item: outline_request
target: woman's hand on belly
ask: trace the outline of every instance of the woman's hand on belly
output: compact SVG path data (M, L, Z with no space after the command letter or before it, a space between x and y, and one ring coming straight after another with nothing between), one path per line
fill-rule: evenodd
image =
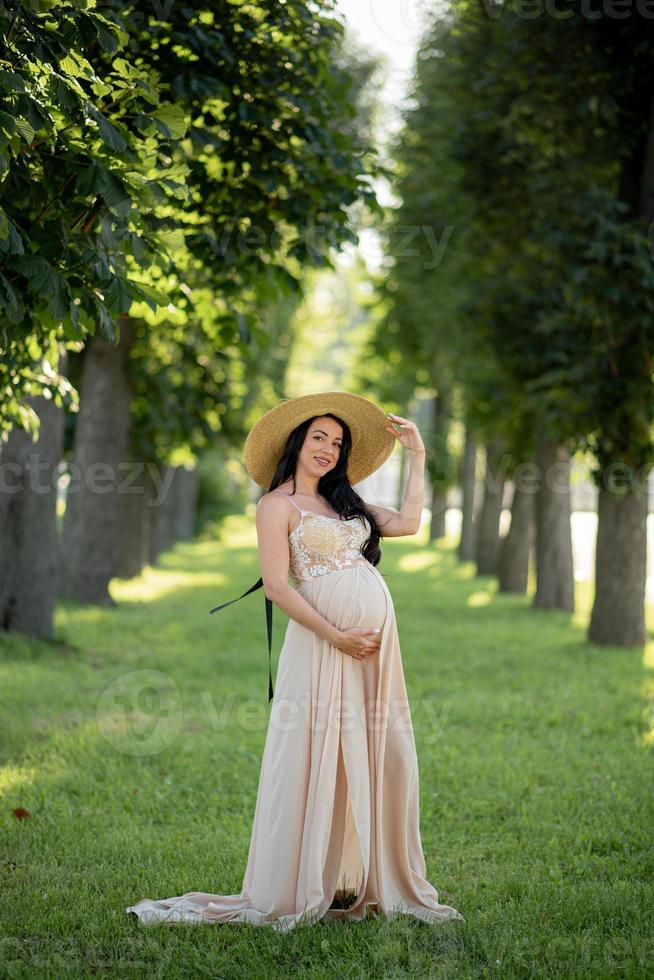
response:
M339 631L339 635L334 645L344 653L358 660L362 660L366 657L379 652L381 641L380 631L378 628L354 626Z

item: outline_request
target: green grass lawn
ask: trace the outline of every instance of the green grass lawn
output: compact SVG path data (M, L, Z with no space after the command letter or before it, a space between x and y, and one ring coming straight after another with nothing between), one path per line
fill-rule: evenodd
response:
M1 720L0 976L15 977L341 977L651 977L654 971L653 643L646 650L593 648L584 641L591 593L579 584L576 616L530 610L527 597L497 595L494 579L474 577L472 565L457 564L451 540L428 548L425 526L418 537L385 541L380 567L393 594L419 757L422 837L429 879L467 921L431 926L409 917L303 926L285 935L249 925L139 927L124 909L142 897L163 898L195 889L229 895L240 891L246 862L267 718L267 657L262 590L213 616L208 609L239 594L259 576L252 517L228 519L219 540L180 544L138 580L112 582L116 610L59 605L54 643L4 635L0 649ZM274 657L280 648L287 618L276 608Z

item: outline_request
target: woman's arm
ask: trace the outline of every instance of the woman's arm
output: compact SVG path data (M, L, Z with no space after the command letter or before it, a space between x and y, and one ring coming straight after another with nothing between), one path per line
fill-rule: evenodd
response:
M409 473L400 509L382 507L364 502L373 513L378 523L381 536L385 537L411 535L417 533L420 527L424 494L424 481L425 447L415 422L390 412L386 427L409 453ZM398 426L401 431L395 430L394 425Z
M288 616L337 647L341 639L341 631L328 621L295 589L288 582L290 556L288 540L289 524L288 504L283 501L279 494L268 493L259 500L256 510L256 527L258 540L260 565L265 594Z
M373 513L379 526L381 537L403 536L416 534L420 528L424 495L424 475L425 453L424 449L420 450L409 451L409 469L407 481L400 510L384 507L364 501L366 505Z

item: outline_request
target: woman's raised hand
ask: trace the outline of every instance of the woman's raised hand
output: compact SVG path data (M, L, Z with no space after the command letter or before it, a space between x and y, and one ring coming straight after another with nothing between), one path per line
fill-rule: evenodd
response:
M410 420L390 412L389 411L386 426L387 431L391 432L408 451L420 454L426 452L422 438L416 424ZM397 425L401 431L399 433L393 426Z
M381 641L381 636L379 628L355 627L350 627L344 630L340 630L340 637L335 646L340 650L358 660L362 660L368 656L379 652Z

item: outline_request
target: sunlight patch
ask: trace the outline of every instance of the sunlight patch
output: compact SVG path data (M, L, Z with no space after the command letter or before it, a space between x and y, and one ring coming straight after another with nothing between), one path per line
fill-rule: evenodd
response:
M413 572L422 571L442 561L442 556L434 553L417 551L411 554L404 555L397 560L397 566L400 571Z
M466 604L471 607L476 607L485 606L489 604L491 600L491 594L487 591L479 591L471 594L468 598Z
M0 796L17 788L32 783L35 773L35 769L10 765L0 767Z
M126 580L113 578L111 582L111 592L114 597L126 603L131 602L140 602L158 599L169 595L174 596L178 590L186 588L194 591L201 587L216 587L227 583L228 577L226 572L207 572L203 574L196 571L183 572L178 569L167 570L148 568L138 578Z

